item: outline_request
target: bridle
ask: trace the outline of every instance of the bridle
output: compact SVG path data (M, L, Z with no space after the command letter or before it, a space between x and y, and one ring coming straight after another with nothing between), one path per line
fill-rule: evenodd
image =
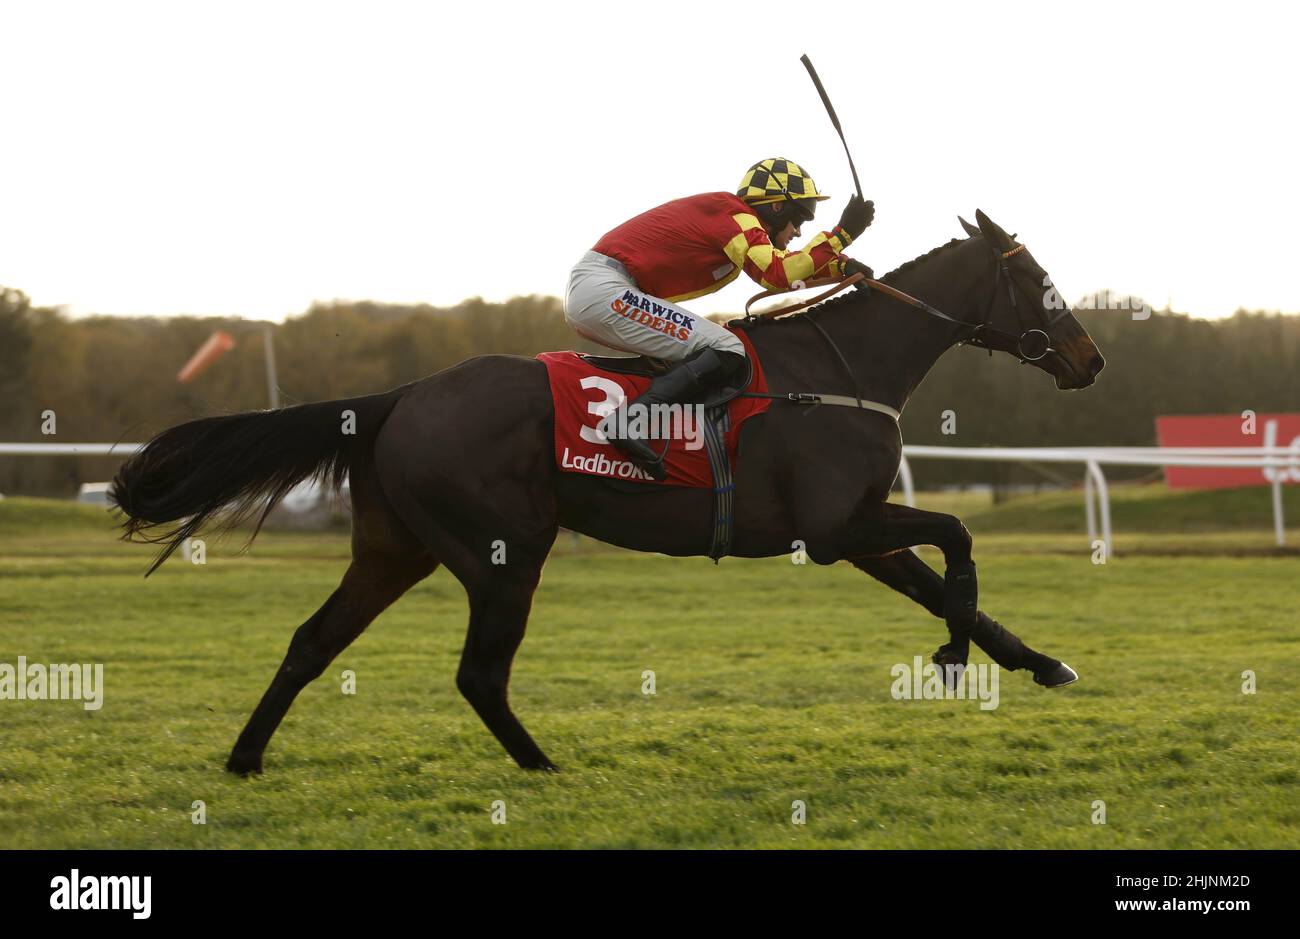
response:
M1025 328L1025 321L1018 303L1013 279L1008 262L1010 258L1026 250L1026 245L1020 244L1004 252L996 252L998 264L993 290L988 306L979 324L975 326L973 334L965 343L993 351L996 347L1017 356L1023 364L1040 360L1049 354L1054 354L1058 351L1052 347L1049 330L1070 312L1067 305L1050 318L1045 318L1041 326ZM1021 331L1018 337L995 328L991 325L993 310L997 298L998 283L1005 279L1009 301ZM981 339L986 334L992 334L1001 345L997 346ZM1026 340L1033 341L1032 351L1026 351Z

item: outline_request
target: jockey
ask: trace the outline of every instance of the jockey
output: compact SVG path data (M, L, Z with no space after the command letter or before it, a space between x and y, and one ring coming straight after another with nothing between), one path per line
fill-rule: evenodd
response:
M717 291L743 272L765 288L789 288L794 282L820 276L842 277L862 270L870 278L871 270L841 252L873 222L874 203L852 196L836 227L815 236L801 251L786 251L790 242L814 216L816 204L830 197L819 193L811 177L790 160L775 158L761 161L747 171L736 193L711 192L674 200L635 217L604 235L573 269L564 299L565 320L578 334L606 346L665 360L673 365L628 407L685 403L722 388L742 374L745 352L737 335L677 303ZM660 456L642 437L632 434L639 422L606 418L601 431L657 479L666 478ZM629 433L618 437L619 425Z

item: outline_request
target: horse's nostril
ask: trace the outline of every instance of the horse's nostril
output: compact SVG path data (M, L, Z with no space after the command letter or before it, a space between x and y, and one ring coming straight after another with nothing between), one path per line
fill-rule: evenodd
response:
M1093 355L1088 366L1090 374L1095 375L1101 371L1105 365L1104 357L1098 352Z

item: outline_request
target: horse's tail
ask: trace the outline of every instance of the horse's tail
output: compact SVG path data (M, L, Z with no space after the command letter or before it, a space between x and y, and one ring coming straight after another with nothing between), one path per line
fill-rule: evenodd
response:
M382 394L193 420L161 432L119 468L108 496L125 515L123 540L165 545L146 573L146 577L218 512L228 508L218 527L222 531L258 516L250 542L275 504L296 485L311 476L337 491L349 469L368 458L379 429L410 384Z

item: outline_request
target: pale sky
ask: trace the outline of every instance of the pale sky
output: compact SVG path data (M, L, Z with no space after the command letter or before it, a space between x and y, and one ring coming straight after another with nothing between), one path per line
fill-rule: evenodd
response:
M73 313L233 314L280 319L334 298L451 305L475 294L493 301L528 292L561 295L572 263L608 229L657 203L697 192L734 189L747 166L770 155L799 161L834 199L821 205L817 223L833 225L853 185L841 146L798 57L809 53L835 103L877 221L849 252L882 272L962 233L955 218L980 208L1027 243L1069 301L1106 286L1205 317L1227 315L1238 307L1299 311L1295 7L1280 3L1035 2L854 4L737 2L570 3L0 2L0 283ZM756 287L743 277L722 292L687 304L700 313L738 310Z

